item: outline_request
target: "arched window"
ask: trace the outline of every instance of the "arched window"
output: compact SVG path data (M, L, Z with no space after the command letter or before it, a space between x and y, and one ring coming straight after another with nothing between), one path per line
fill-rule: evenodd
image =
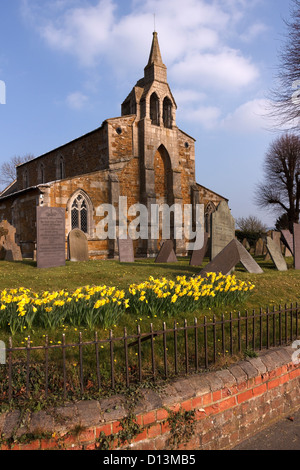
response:
M163 106L163 117L164 127L168 128L172 128L172 104L171 100L167 97L164 99Z
M159 107L160 107L159 103L159 99L156 93L153 93L150 98L150 114L151 124L159 126L160 124L160 116Z
M89 213L88 202L84 195L80 192L75 198L72 203L71 208L71 230L78 228L87 234L89 231Z

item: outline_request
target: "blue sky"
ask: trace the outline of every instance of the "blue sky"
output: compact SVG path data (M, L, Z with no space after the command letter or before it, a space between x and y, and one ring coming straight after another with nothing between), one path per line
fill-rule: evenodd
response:
M163 60L168 69L168 80L177 104L177 126L196 139L196 170L197 182L228 198L234 218L255 215L271 227L277 218L273 213L258 211L253 202L256 183L262 179L262 167L264 156L271 142L277 135L266 115L270 88L274 87L279 48L283 46L286 29L283 18L288 19L291 3L286 0L129 0L1 0L0 53L0 79L6 83L6 104L0 104L0 164L17 155L31 154L38 156L80 136L100 126L104 120L121 115L121 104L143 73L148 60L155 20Z

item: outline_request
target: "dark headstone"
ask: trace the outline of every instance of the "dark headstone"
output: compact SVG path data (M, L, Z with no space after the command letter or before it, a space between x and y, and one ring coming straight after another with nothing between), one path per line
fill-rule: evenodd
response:
M37 207L37 252L36 256L38 268L47 268L61 266L65 265L66 258L65 253L65 211L63 208L59 208Z
M210 272L221 273L225 275L229 274L235 266L239 263L240 259L239 253L236 246L235 240L232 240L211 262L206 265L204 269L201 270L200 275L202 275Z
M155 260L155 263L164 263L177 262L176 253L175 255L174 249L174 245L172 240L167 240L163 242L163 243Z
M296 270L300 269L300 225L298 224L293 224L293 238L294 242L293 244L294 262L294 266Z
M207 250L208 238L208 233L205 232L204 235L204 239L203 246L201 249L193 250L192 255L190 261L190 265L193 266L201 266Z
M126 239L118 239L119 259L120 262L126 262L130 263L134 262L134 254L133 243L132 239L128 238Z
M267 237L267 248L270 256L277 269L280 271L286 271L287 269L287 265L285 260L282 254L280 245L275 241L268 236Z
M210 272L221 273L225 275L229 274L236 265L241 262L244 267L248 272L257 274L264 273L259 266L253 258L240 242L234 239L199 273L202 275Z
M86 236L84 232L79 229L73 229L68 236L68 249L69 257L70 261L79 262L89 261L88 241Z
M288 249L292 256L294 248L294 244L293 235L289 230L282 230L281 233L281 240L286 247Z

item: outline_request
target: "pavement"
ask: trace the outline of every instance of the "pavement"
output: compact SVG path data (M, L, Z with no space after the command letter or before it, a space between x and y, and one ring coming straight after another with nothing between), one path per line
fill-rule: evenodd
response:
M284 418L262 431L248 439L231 450L300 450L300 409L298 411Z

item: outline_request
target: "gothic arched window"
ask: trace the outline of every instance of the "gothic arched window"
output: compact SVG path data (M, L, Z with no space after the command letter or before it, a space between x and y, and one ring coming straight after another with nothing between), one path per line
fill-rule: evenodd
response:
M159 103L159 99L156 93L153 93L150 98L150 114L151 124L159 126L160 124L160 114L159 109L160 105Z
M163 117L164 127L168 128L172 128L172 120L173 122L172 113L172 104L171 100L167 97L166 97L163 102Z
M88 202L82 193L79 193L72 203L71 208L71 229L79 228L81 230L85 233L88 233L89 229L88 216Z

